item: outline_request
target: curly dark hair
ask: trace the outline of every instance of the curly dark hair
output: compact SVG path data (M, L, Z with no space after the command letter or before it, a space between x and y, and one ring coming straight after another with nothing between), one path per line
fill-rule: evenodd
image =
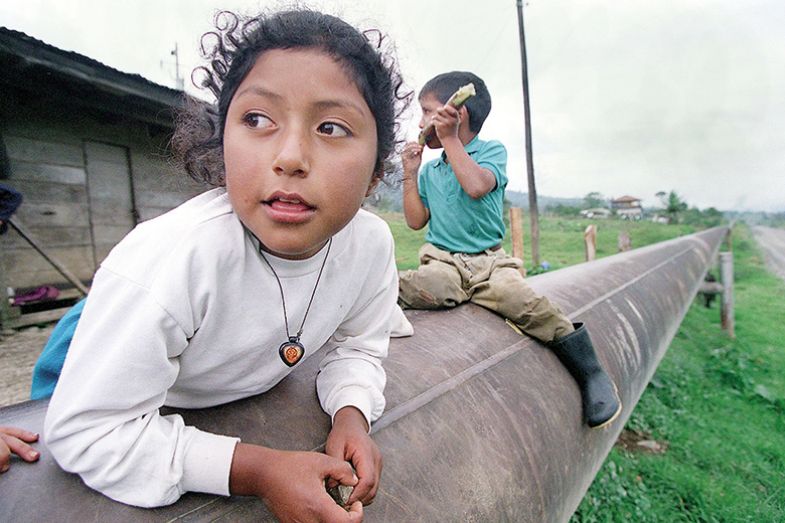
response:
M192 76L194 84L210 90L216 101L212 104L189 100L179 115L172 144L176 154L192 178L213 186L225 186L225 172L223 158L223 134L226 116L231 99L260 54L268 50L310 48L322 50L342 64L356 85L375 118L377 129L377 156L373 174L380 179L393 170L390 157L402 142L398 137L400 117L411 101L414 93L405 87L394 56L394 50L386 37L378 30L359 31L339 18L308 9L295 9L249 18L227 11L219 12L215 18L215 30L205 33L201 40L201 54L210 64L194 69Z

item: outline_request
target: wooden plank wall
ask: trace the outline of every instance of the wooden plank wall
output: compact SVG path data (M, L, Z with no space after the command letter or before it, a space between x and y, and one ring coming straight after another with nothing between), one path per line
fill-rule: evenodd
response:
M158 215L206 189L191 181L173 165L166 151L168 133L140 122L109 117L62 100L52 99L31 103L11 93L0 102L1 131L10 163L10 176L1 182L21 191L25 200L16 215L46 250L69 268L80 279L86 282L91 280L97 265L109 250L133 225L133 218L115 218L111 195L126 189L128 201L135 203L138 222ZM22 289L48 284L69 288L67 281L21 238L13 230L0 237L0 268L4 285ZM123 189L116 186L123 178L127 180Z

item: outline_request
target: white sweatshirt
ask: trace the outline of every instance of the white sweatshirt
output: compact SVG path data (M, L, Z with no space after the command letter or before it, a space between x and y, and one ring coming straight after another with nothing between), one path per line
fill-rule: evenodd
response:
M185 425L180 415L160 416L159 407L203 408L266 392L294 369L283 364L277 349L287 339L279 287L273 275L260 256L257 242L242 226L223 189L213 189L154 219L139 225L111 251L96 276L47 413L44 432L47 445L63 470L79 474L86 484L112 498L131 505L150 507L174 503L186 490L228 495L230 466L237 438L208 433ZM384 407L385 374L380 361L387 356L390 316L397 299L397 277L392 236L385 222L362 209L348 225L336 234L301 337L306 359L328 341L332 341L322 361L316 384L322 407L330 416L348 404L359 408L370 422L380 417ZM282 281L291 335L298 331L327 248L307 260L293 261L266 255Z

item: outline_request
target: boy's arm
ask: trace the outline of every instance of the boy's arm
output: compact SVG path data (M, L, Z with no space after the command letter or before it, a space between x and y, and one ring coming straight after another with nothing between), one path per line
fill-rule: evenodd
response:
M444 149L446 155L459 183L465 192L473 199L479 199L496 188L496 177L490 170L482 167L473 160L466 151L458 133L460 121L469 117L465 106L458 110L448 104L436 110L433 121L437 135Z
M405 146L402 152L403 180L403 206L405 218L408 226L415 230L420 230L429 222L429 210L424 204L419 194L418 181L418 172L421 164L423 147L416 142L409 142Z

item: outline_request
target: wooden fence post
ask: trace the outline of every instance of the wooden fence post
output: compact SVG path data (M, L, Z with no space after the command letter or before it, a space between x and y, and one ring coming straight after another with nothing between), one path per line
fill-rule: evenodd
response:
M734 300L733 295L733 252L721 252L719 255L721 280L723 289L722 293L721 316L721 325L731 338L735 338Z
M587 227L584 232L585 254L586 261L593 261L596 257L596 236L597 232L596 226L592 224Z
M732 252L732 231L733 231L732 227L728 227L728 231L725 239L726 249L728 252Z
M512 256L519 259L523 262L524 258L523 227L522 229L522 208L512 207L509 209L510 225L510 234L512 242ZM523 264L520 269L521 274L525 277L526 275L526 270Z
M631 240L628 231L620 231L618 237L618 252L625 252L631 250Z

